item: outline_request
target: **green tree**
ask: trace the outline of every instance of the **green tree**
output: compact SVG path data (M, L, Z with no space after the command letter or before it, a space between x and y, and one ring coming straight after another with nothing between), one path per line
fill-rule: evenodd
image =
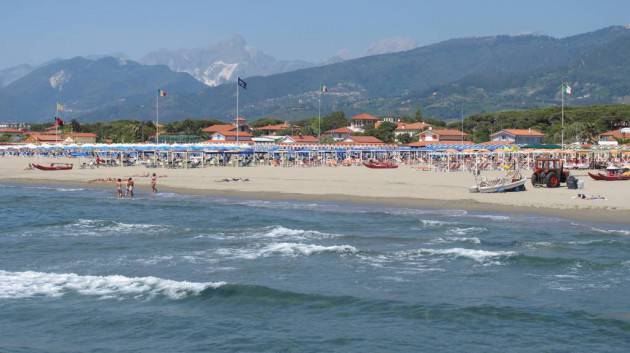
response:
M397 124L390 122L383 122L376 128L370 128L365 131L365 135L377 137L384 142L389 143L393 143L395 140L395 136L394 132L397 126Z
M412 136L408 133L406 133L398 135L397 139L399 143L403 144L407 144L412 142L413 140Z

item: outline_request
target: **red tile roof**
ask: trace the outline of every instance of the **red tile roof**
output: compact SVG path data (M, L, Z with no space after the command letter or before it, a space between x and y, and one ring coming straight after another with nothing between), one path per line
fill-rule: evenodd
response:
M341 127L336 129L330 130L325 132L325 134L351 134L354 132L347 127Z
M97 136L97 134L93 133L86 133L76 132L74 133L64 134L64 136L68 136L73 138L75 137L79 137L96 138Z
M464 132L458 130L452 129L438 129L436 130L430 130L423 132L423 134L428 133L426 134L431 133L435 135L442 136L468 136L468 134Z
M375 137L371 136L349 136L346 140L350 140L355 143L360 144L383 144L385 143L381 140Z
M305 135L296 135L294 136L290 136L291 140L292 139L297 143L314 143L318 142L318 141L317 137L313 136Z
M278 131L288 129L292 126L286 123L280 123L282 124L269 125L257 128L255 128L255 130L266 131Z
M431 126L431 125L421 122L409 123L399 122L398 121L396 130L424 130Z
M543 133L537 130L533 129L504 129L496 133L492 134L492 136L498 134L502 132L506 132L514 136L528 136L539 137L543 137L544 135Z
M412 147L424 147L430 145L472 145L475 143L471 141L417 141L419 142L414 142L407 144L407 146Z
M366 120L375 121L379 121L380 119L376 117L366 113L361 113L363 114L359 114L352 117L352 120Z
M203 132L210 133L218 132L229 131L236 129L236 126L233 124L216 124L202 129Z
M630 133L622 133L620 128L617 130L613 130L605 132L599 135L602 136L608 136L612 137L616 139L625 139L630 138Z
M231 136L237 137L235 136L244 137L252 137L252 135L248 132L242 132L242 131L237 133L237 131L218 131L213 134L220 134L227 137L233 137Z
M26 134L29 132L27 131L17 129L9 128L2 128L1 130L0 128L0 133L15 134Z

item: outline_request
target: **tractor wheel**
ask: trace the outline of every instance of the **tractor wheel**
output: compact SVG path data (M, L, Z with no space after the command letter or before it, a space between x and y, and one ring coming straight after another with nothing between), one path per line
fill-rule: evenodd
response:
M545 184L550 188L555 188L559 186L560 184L560 182L558 176L554 173L550 173L546 176L545 180Z
M538 178L536 173L533 173L531 177L531 180L532 186L536 187L538 183Z

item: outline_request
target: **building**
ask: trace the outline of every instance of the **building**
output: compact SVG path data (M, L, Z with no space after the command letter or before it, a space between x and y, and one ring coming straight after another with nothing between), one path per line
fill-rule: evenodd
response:
M92 133L87 133L76 132L72 133L67 133L62 135L64 139L64 142L81 144L85 144L87 143L91 144L96 143L97 135L98 134Z
M518 144L541 144L544 137L543 133L537 130L531 129L504 129L490 135L491 141Z
M330 130L325 132L324 135L327 136L331 137L334 141L342 141L349 137L354 132L347 127L342 127L336 129Z
M419 134L419 141L438 141L443 142L468 140L468 134L464 132L458 130L452 129L439 129L433 130L434 129L429 129Z
M203 132L211 135L217 132L226 132L233 131L235 132L237 128L238 123L238 129L240 133L244 132L251 133L252 131L251 127L247 124L245 119L240 116L237 120L236 118L237 124L219 124L212 125L201 130Z
M396 130L394 132L396 139L401 135L407 134L412 137L420 135L424 131L432 127L430 125L423 122L416 122L412 123L398 122Z
M369 128L373 128L380 119L376 117L365 113L354 115L351 120L351 126L348 128L354 132L363 132Z
M292 136L286 136L278 141L279 143L296 144L309 144L318 143L318 138L314 136L304 135L296 135Z
M236 142L238 137L238 141L248 142L252 140L252 135L248 132L238 132L236 130L232 131L224 131L216 132L211 135L210 141L214 142L219 141L231 141Z
M264 135L277 136L279 132L290 129L292 126L286 122L284 122L285 123L271 125L263 126L264 127L255 128L255 131L261 132Z
M371 136L350 136L343 140L344 143L355 144L360 144L379 145L383 145L384 143L383 141L375 137Z
M618 140L623 139L630 139L630 128L623 128L621 129L608 131L603 133L599 135L599 139L598 144L604 146L615 146L619 145Z

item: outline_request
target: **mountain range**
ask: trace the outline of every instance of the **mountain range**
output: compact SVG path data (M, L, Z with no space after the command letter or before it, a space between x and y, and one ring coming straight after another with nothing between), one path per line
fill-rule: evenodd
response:
M149 120L155 117L156 88L166 89L170 94L160 100L160 120L176 120L186 118L233 118L235 111L235 94L234 73L247 78L248 88L240 94L240 113L250 119L272 115L282 119L292 120L317 115L320 84L328 85L328 92L321 96L322 111L343 110L350 114L363 111L383 115L410 115L420 107L424 114L447 119L457 119L463 110L465 114L554 105L559 104L561 82L568 82L576 94L568 99L569 104L628 103L630 97L630 27L615 26L563 39L542 35L494 36L454 39L405 51L375 55L323 65L277 60L247 46L242 38L234 37L218 46L178 51L163 50L148 54L138 62L108 57L94 59L78 58L56 61L36 68L0 89L0 120L39 121L50 119L56 101L63 101L67 108L66 116L88 121L130 118Z

